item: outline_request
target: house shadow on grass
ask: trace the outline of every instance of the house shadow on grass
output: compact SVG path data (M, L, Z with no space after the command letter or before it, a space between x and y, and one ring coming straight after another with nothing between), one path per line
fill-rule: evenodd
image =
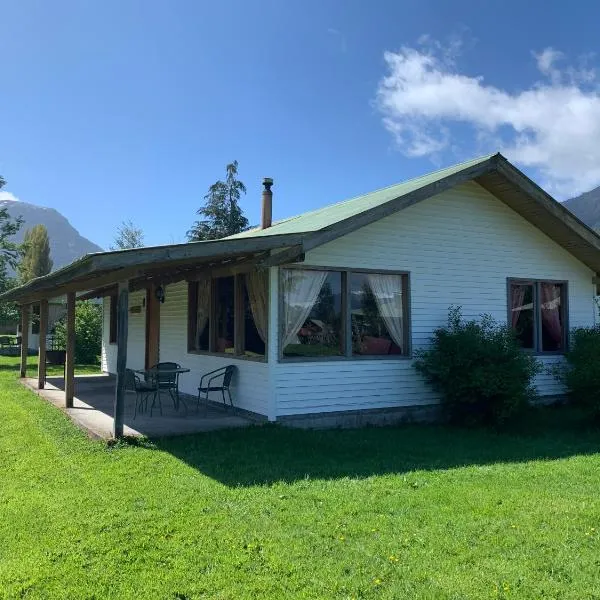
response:
M364 478L375 475L402 474L417 470L441 470L472 465L483 465L559 459L577 455L588 455L600 452L600 431L586 428L582 416L569 407L534 408L519 424L503 432L454 428L438 425L406 425L397 427L336 430L302 430L272 426L254 427L242 430L228 430L184 437L159 439L152 441L155 447L173 455L204 474L229 486L249 486L314 479Z

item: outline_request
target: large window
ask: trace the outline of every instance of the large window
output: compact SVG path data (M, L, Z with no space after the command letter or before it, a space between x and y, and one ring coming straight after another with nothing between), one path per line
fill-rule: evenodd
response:
M514 330L523 348L537 352L562 352L566 349L567 335L566 312L566 282L510 280L508 305L509 309L509 323Z
M247 274L203 280L189 283L188 292L188 352L204 352L251 357L263 357L266 352L268 309L268 271L254 271Z
M303 357L307 358L358 357L367 356L389 357L409 354L407 319L407 298L408 278L407 274L311 269L283 269L281 279L282 304L280 345L282 358Z

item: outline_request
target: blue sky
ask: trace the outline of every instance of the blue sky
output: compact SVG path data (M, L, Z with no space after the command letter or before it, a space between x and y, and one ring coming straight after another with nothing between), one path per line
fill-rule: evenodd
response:
M448 164L499 149L547 189L563 199L600 184L600 103L596 73L600 11L598 3L521 2L423 1L268 1L232 0L228 2L104 0L100 2L27 0L1 3L0 173L8 181L5 190L22 200L56 208L86 237L107 248L121 220L130 218L145 231L147 244L182 242L209 185L224 174L225 163L237 158L248 193L242 204L252 224L259 221L261 177L274 177L274 217L280 218L382 187Z

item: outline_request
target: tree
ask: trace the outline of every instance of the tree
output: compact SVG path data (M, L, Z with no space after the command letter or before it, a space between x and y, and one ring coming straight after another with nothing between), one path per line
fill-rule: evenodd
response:
M38 224L28 230L25 234L23 243L24 251L23 257L18 269L22 283L25 283L35 278L48 274L52 270L53 262L50 256L50 244L47 230L44 225Z
M244 231L249 228L249 222L239 205L241 193L246 193L246 186L237 179L238 167L238 162L234 161L226 166L226 180L216 182L210 186L208 192L204 197L207 203L196 212L204 219L196 221L187 233L188 241L215 240Z
M132 221L128 220L129 221L123 221L117 231L117 234L114 239L114 245L109 249L114 250L119 250L137 248L144 246L144 234L142 229L136 227Z
M101 353L102 337L102 307L90 301L82 301L76 303L75 316L75 362L78 364L99 364L99 358ZM66 326L65 317L56 323L54 327L54 343L60 348L66 348Z
M23 221L21 217L16 219L12 219L9 214L7 208L0 208L0 293L4 293L17 285L16 279L8 276L8 267L16 268L18 259L22 256L22 247L18 244L11 240L21 227ZM11 302L0 302L0 321L9 322L19 322L19 312L15 303ZM0 175L0 189L4 186L5 181Z

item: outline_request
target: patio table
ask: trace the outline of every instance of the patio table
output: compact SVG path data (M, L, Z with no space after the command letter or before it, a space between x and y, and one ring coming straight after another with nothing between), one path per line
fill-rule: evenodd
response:
M180 402L182 402L187 412L187 404L179 397L179 375L190 372L191 369L182 367L174 368L161 368L153 367L148 369L140 369L134 370L135 373L143 375L145 380L158 380L158 374L165 375L175 375L175 396L173 396L172 391L173 387L168 389L170 395L174 402L174 407L177 412L179 409ZM160 396L160 385L157 386L157 391ZM155 399L154 397L152 404L151 411L154 405ZM160 404L160 397L159 398L159 406Z

